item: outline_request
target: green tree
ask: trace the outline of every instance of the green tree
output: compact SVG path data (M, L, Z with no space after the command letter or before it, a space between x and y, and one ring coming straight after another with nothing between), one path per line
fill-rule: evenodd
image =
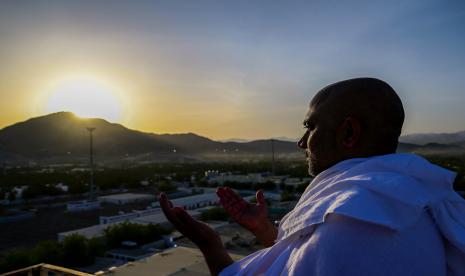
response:
M294 193L287 191L283 191L281 194L281 202L296 200L295 199Z
M150 225L142 225L128 222L124 222L119 224L113 225L105 229L105 237L109 248L119 247L123 241L133 241L140 245L154 241L158 240L164 235L171 232L158 225L148 224Z
M224 208L220 207L215 207L206 210L201 213L201 220L206 221L212 220L223 221L228 221L230 217L229 215Z
M172 192L177 190L177 187L170 182L168 181L162 181L158 183L158 190L162 192Z
M72 266L83 266L93 264L95 256L90 255L89 245L88 241L84 236L77 234L73 234L66 237L63 241L63 261L65 265Z
M14 270L30 266L34 264L34 260L32 255L29 250L21 249L17 249L10 252L2 259L0 259L0 273L8 272Z
M301 193L303 193L307 187L308 187L309 183L301 183L303 184L299 184L296 188L296 192Z
M63 257L63 248L61 244L55 241L49 240L51 241L44 241L40 242L36 245L32 251L33 258L35 263L45 263L58 265L62 263Z
M11 190L8 195L8 200L12 201L16 199L16 192L15 190Z
M92 256L98 256L103 257L107 248L107 246L104 238L92 238L88 240L89 254Z
M260 183L256 183L253 185L253 189L258 190L260 189L265 190L275 190L276 188L276 184L270 181L266 181L268 182Z

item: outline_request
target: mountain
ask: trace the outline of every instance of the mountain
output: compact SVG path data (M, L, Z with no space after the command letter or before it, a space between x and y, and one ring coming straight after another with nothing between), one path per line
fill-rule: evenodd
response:
M141 162L219 160L239 160L243 158L260 157L269 159L271 155L271 140L267 139L245 142L219 142L192 133L178 134L161 134L147 133L129 129L119 124L110 123L102 119L94 118L82 119L69 112L58 112L17 123L0 130L0 161L16 162L35 161L57 163L88 162L89 154L89 127L96 128L93 132L93 142L95 155L97 162L106 161L116 162L135 161ZM400 143L398 149L401 152L436 153L464 153L465 140L456 144L429 143L424 145L409 143ZM296 142L273 139L275 152L280 158L290 158L303 159L303 151L296 146Z
M22 159L27 160L54 160L62 162L80 160L87 160L89 153L89 134L88 127L96 128L93 132L93 141L96 156L101 159L126 159L152 161L180 159L227 158L240 155L244 156L250 154L271 155L271 140L262 140L245 143L229 142L218 142L192 133L180 134L159 134L147 133L129 129L119 124L110 123L102 119L95 118L85 119L79 118L69 112L59 112L35 118L12 125L0 130L0 160ZM293 143L282 141L275 141L275 151L279 154L302 154Z
M404 143L408 143L421 145L425 145L429 143L451 144L460 143L465 143L465 130L460 132L450 133L425 133L405 135L400 137L400 141Z

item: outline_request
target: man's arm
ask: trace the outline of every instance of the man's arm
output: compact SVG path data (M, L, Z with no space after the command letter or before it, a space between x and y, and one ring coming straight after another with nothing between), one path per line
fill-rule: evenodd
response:
M228 213L231 215L234 220L242 226L250 231L256 236L257 240L267 247L272 246L275 242L278 232L277 228L271 222L268 217L266 202L262 190L257 191L256 196L257 204L252 204L247 202L229 187L221 187L217 189L217 194L220 198L220 202Z
M226 267L233 263L233 261L224 247L220 237L215 231L206 224L192 218L182 207L174 207L165 194L161 192L159 200L160 205L167 219L174 225L176 229L195 244L196 244L204 256L210 271L211 275L217 275Z

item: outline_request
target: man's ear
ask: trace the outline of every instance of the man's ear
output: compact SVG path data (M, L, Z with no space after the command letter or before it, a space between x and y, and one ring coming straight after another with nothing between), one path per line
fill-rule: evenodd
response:
M350 149L354 148L358 141L359 141L361 132L361 126L360 121L353 117L348 117L344 119L339 128L339 132L341 136L341 142L344 147L348 149Z

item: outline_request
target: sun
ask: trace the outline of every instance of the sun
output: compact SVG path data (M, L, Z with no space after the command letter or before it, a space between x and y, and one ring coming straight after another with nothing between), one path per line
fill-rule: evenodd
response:
M45 111L49 113L64 111L69 111L80 117L87 118L101 118L113 122L119 122L122 118L122 104L110 86L102 82L92 79L71 79L59 83L53 90L46 102Z

